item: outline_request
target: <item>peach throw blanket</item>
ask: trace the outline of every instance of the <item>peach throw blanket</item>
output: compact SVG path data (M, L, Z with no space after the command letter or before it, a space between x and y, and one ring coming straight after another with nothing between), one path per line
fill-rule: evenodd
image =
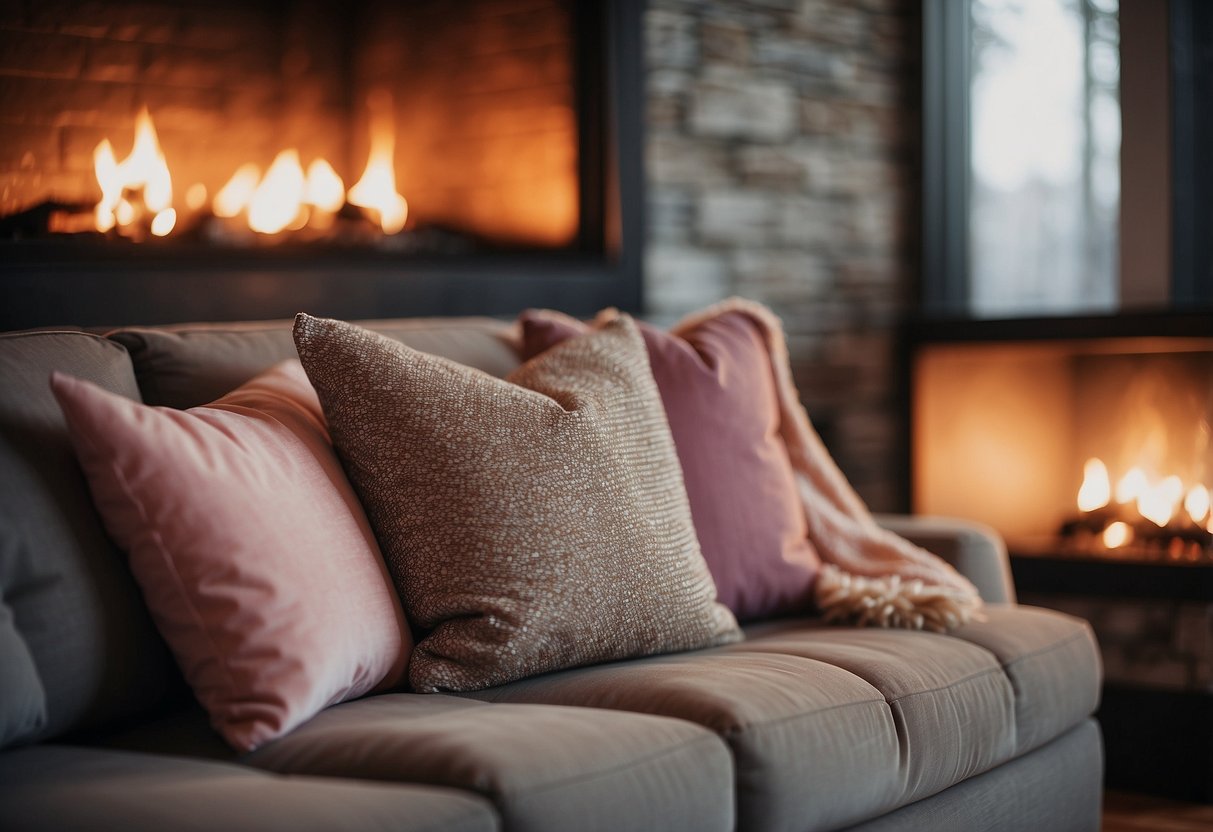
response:
M860 497L856 494L818 436L800 402L791 371L786 342L779 319L763 305L733 297L681 321L672 331L676 335L726 311L743 311L758 324L765 337L775 375L779 399L782 433L796 477L807 523L808 537L824 563L816 584L815 601L827 620L852 624L946 631L980 615L981 601L974 585L935 555L878 526Z

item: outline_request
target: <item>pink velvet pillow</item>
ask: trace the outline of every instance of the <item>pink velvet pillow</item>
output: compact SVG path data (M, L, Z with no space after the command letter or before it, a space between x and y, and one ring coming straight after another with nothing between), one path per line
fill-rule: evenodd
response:
M216 729L235 749L250 750L283 734L327 706L401 681L413 643L371 529L330 445L318 400L297 360L277 366L210 405L182 411L142 405L58 372L50 380L99 510L112 537L125 550L153 617Z
M820 562L810 543L789 457L779 433L779 414L774 373L761 331L745 313L734 311L712 317L675 336L648 325L640 326L683 471L695 528L703 554L717 586L718 599L742 621L807 610ZM589 330L583 323L558 313L531 310L521 316L524 360L566 339Z

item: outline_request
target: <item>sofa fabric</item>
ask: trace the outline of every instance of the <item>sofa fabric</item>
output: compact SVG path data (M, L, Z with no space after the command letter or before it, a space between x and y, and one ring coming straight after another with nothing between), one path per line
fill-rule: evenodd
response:
M182 409L202 405L219 398L271 366L297 356L291 333L292 321L181 324L161 327L134 327L115 330L108 337L128 348L145 404ZM360 322L363 326L422 351L436 354L500 377L513 370L519 364L506 325L486 318L418 318Z
M46 723L46 696L33 659L23 637L16 629L11 610L4 601L0 590L0 667L2 678L0 686L0 749L30 737L36 736Z
M55 737L68 730L95 727L139 712L160 701L179 679L168 652L149 617L123 555L107 537L70 444L66 426L48 384L52 370L68 371L116 394L138 401L139 394L126 352L113 342L83 332L40 332L0 334L0 589L36 668L46 699L46 724L28 739Z
M501 379L428 355L351 324L300 315L295 328L300 358L321 400L334 442L374 526L411 623L427 632L416 646L409 668L410 686L421 692L472 690L562 668L655 653L693 649L739 638L733 614L715 601L715 587L700 554L673 445L641 337L629 317L561 345Z
M243 759L245 763L277 772L447 786L481 794L493 802L507 828L535 832L653 830L668 832L726 832L734 827L733 772L729 751L716 735L688 722L612 711L523 705L494 705L442 695L389 694L344 704L327 710L296 731Z
M9 832L41 832L52 829L86 832L243 831L320 832L500 832L500 821L487 801L465 792L421 786L391 785L330 779L271 776L246 766L78 747L43 745L0 755L0 782L4 788L4 799L0 800L0 827Z
M1089 718L1037 750L956 785L943 792L864 823L848 828L845 832L916 832L923 829L932 832L1022 832L1035 829L1044 832L1099 832L1103 789L1103 754L1098 724Z
M687 719L717 732L731 745L737 773L739 827L750 829L838 828L920 800L1015 758L1022 747L1017 737L1064 733L1090 714L1098 686L1096 647L1086 623L1058 613L1027 608L1010 608L953 635L894 630L827 627L814 620L786 620L748 627L746 641L708 651L584 669L527 680L473 694L485 701L543 703L620 709ZM1065 655L1073 666L1064 690L1044 688L1065 698L1066 707L1049 709L1018 703L1035 699L1036 674L1056 673L1051 657ZM1000 655L977 643L1007 628L1018 635L999 643Z
M731 310L673 334L639 323L683 473L696 532L722 602L742 621L806 612L811 607L813 582L822 564L808 539L805 518L790 461L780 431L780 412L774 370L763 334L748 315ZM588 330L584 324L560 313L532 310L520 315L522 358L527 359Z
M286 732L325 707L402 681L412 641L370 526L328 440L319 403L297 360L269 369L212 404L184 411L149 407L105 391L89 383L56 372L51 380L97 505L113 538L126 550L149 609L195 693L222 734L236 749L249 750Z

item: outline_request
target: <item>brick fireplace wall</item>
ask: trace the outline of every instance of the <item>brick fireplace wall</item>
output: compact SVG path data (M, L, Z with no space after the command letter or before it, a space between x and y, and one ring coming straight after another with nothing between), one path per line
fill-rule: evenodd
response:
M700 3L687 0L650 0L646 14L648 226L646 294L650 314L665 322L732 293L765 302L784 318L801 397L843 470L874 510L904 508L899 469L902 450L895 325L914 295L917 278L919 31L917 4L900 0L780 0Z

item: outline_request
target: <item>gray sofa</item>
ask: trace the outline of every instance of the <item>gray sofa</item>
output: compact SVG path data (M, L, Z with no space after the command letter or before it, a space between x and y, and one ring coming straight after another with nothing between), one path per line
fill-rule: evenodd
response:
M1097 830L1099 825L1103 754L1093 714L1101 680L1096 644L1084 621L1015 604L1001 543L984 529L945 520L884 518L896 531L924 543L973 578L990 604L987 617L948 635L824 626L809 617L751 624L740 644L553 673L463 697L389 692L332 707L280 740L240 757L222 743L186 689L143 606L137 588L95 513L46 380L56 368L151 404L186 407L211 401L294 351L287 322L125 329L103 336L76 331L0 334L0 690L0 739L12 740L0 754L0 829L607 830ZM375 321L370 326L412 345L502 375L516 365L509 326L481 319Z

